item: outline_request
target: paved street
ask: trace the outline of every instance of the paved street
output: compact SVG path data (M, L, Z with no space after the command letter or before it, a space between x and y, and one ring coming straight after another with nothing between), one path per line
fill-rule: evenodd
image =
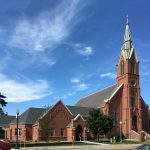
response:
M127 144L129 145L125 144L126 145L122 144L120 145L97 145L81 146L57 146L53 147L55 146L42 147L24 148L21 150L84 150L82 149L87 150L132 150L140 145L138 144L131 144L133 145Z

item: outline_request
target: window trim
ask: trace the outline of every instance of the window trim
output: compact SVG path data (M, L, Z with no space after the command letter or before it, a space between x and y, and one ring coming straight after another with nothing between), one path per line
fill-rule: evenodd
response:
M131 94L131 107L133 108L133 107L136 107L136 94L134 93ZM133 100L135 100L133 101ZM133 98L134 98L134 99Z
M50 135L51 137L55 136L55 128L50 128Z
M65 128L61 128L61 135L60 133L61 137L63 137L65 136Z
M18 136L22 135L22 128L18 128ZM15 128L15 135L17 135L17 128Z

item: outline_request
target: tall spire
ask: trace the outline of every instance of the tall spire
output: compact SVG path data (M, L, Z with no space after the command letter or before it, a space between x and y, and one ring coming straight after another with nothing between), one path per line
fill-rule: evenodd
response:
M131 48L133 48L132 40L131 37L129 25L128 17L127 15L126 24L125 32L124 36L123 47L122 47L125 52L127 58L129 58L130 52L131 52Z

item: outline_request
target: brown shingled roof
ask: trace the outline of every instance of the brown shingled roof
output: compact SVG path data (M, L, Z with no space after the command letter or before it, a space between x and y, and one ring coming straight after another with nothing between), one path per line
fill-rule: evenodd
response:
M4 128L8 127L9 123L16 118L14 117L16 116L10 116L4 115L0 115L0 127Z
M90 95L79 100L75 105L76 106L91 107L95 107L95 108L104 106L104 104L105 102L103 101L109 99L112 94L114 93L117 88L117 85L113 85L111 86L106 88L102 90Z
M25 124L34 124L39 117L45 112L45 109L43 108L30 108L28 109L23 113L19 116L19 123L22 124L20 123ZM9 124L16 124L16 119L15 119Z

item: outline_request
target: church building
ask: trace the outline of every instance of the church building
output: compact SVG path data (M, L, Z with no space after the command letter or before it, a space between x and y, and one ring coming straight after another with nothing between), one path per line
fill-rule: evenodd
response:
M112 131L120 131L121 127L122 131L126 138L133 139L139 139L142 133L148 135L150 126L149 123L149 108L143 99L140 92L139 64L139 61L134 47L132 41L129 25L128 18L127 19L123 43L121 50L120 56L116 68L117 72L116 83L102 90L81 99L74 106L70 106L66 105L60 100L53 106L47 109L39 108L30 108L19 116L19 140L26 140L39 141L44 140L45 136L47 136L49 140L59 140L63 141L82 140L87 140L93 138L86 127L86 120L88 116L88 113L91 108L97 108L101 109L104 113L113 117L113 126ZM5 138L11 140L16 140L16 118L9 125L5 132Z

